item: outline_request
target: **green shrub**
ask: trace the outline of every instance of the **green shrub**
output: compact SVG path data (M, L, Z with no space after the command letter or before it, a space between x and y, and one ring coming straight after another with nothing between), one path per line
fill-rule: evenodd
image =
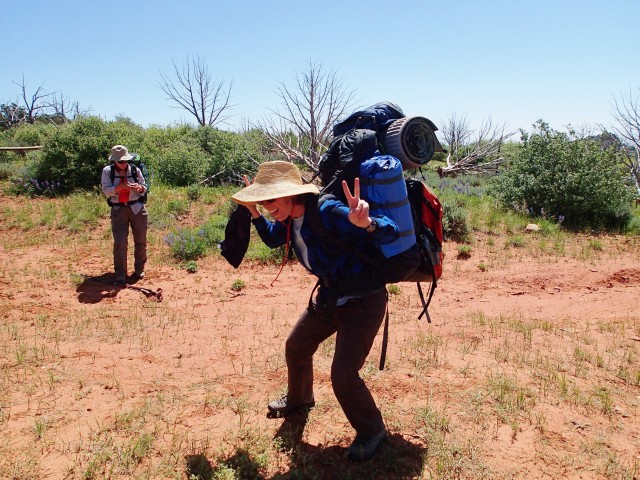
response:
M497 177L491 191L504 207L546 218L554 218L572 228L616 229L623 228L630 218L630 188L624 183L627 175L613 150L603 150L598 142L592 139L578 138L571 131L567 134L554 131L544 122L538 121L533 134L522 133L522 145L507 168Z
M227 220L218 215L214 215L209 222L199 228L193 229L179 229L178 231L170 233L164 238L165 242L170 248L173 256L178 260L185 262L195 260L204 256L213 248L219 244L224 237L224 228Z
M460 202L456 201L448 204L443 204L443 226L444 234L446 239L461 242L469 242L470 232L467 221L467 214L465 209Z
M157 164L157 174L159 179L166 184L174 186L189 186L204 178L208 162L207 154L192 140L187 139L173 143L163 150Z
M635 235L640 235L640 217L638 216L634 216L627 224L625 227L625 233Z
M108 123L97 117L85 117L58 127L55 132L45 143L40 160L35 171L36 178L40 181L59 182L61 192L66 193L76 189L90 190L99 185L101 172L104 166L107 165L111 147L116 144L125 144L131 151L135 151L143 135L143 129L128 120L120 120Z
M187 198L191 201L197 201L201 199L202 195L202 189L203 188L198 185L193 185L187 188Z
M196 261L192 260L186 262L183 266L185 270L189 273L196 273L198 269L198 265Z
M58 127L51 124L44 124L40 123L32 124L25 123L11 129L11 146L31 146L44 145L47 140L54 135Z
M185 261L195 260L204 256L210 247L209 241L204 235L202 231L195 231L188 229L183 229L174 233L170 233L165 237L165 241L170 248L173 256L178 260Z
M167 204L167 208L168 212L177 215L181 215L186 213L189 209L189 201L182 199L170 199Z
M255 164L251 158L259 158L259 154L255 150L254 144L246 137L240 134L221 130L210 127L200 127L196 132L196 136L201 147L208 155L208 162L205 175L210 180L208 184L217 185L237 180L241 174L255 170Z

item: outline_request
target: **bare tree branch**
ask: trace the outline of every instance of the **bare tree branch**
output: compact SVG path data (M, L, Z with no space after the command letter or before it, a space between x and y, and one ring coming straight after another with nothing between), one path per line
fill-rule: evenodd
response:
M51 96L51 93L45 93L41 84L32 95L27 94L27 88L25 80L23 75L21 83L13 82L16 85L21 88L21 98L26 114L25 119L29 124L34 124L39 113L45 106L42 102L46 98Z
M621 138L624 145L622 149L625 156L623 161L629 169L639 195L640 195L640 112L639 97L634 95L631 89L628 94L620 94L619 98L614 98L613 109L612 114L618 125L613 129Z
M442 133L448 147L447 166L438 168L438 172L441 177L462 174L488 174L497 172L498 167L506 160L501 151L503 143L516 132L505 133L505 126L494 126L491 118L482 122L480 128L475 132L471 130L466 115L459 118L454 114L444 125Z
M227 111L234 106L229 104L233 82L226 87L224 80L214 80L211 75L206 64L200 57L188 57L180 69L174 61L173 63L175 81L167 75L160 73L162 81L159 86L172 102L178 104L173 108L180 108L185 110L195 117L200 126L214 126L220 123L225 123L228 118Z
M328 146L332 135L332 127L352 106L354 95L353 91L347 89L334 71L325 72L320 64L309 61L307 70L296 74L294 88L281 82L276 92L282 101L279 109L271 109L272 116L259 122L257 126L262 130L270 143L290 161L295 161L308 165L313 171L317 171L317 166L322 154Z
M61 92L51 94L50 100L46 105L46 117L54 124L65 123L71 120L88 115L92 108L85 109L81 109L78 101L70 101L68 96L66 96Z

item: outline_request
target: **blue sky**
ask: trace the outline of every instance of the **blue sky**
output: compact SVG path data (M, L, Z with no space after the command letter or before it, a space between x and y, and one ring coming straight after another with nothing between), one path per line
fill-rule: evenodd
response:
M439 125L453 115L466 115L474 127L489 117L496 123L505 123L509 130L529 129L539 117L556 129L612 123L611 106L613 96L640 88L640 64L638 60L640 0L510 0L402 0L246 1L184 0L178 2L139 0L96 2L81 0L24 0L5 2L0 11L4 41L0 53L0 104L14 100L21 90L13 82L22 82L23 74L29 92L41 85L48 91L61 92L108 121L121 114L144 126L192 121L184 111L172 107L159 87L160 73L172 73L172 60L180 66L189 55L200 55L216 79L233 82L230 130L238 127L245 120L257 120L279 104L275 91L280 82L290 85L311 60L334 72L355 92L359 107L387 100L398 104L408 116L426 116Z

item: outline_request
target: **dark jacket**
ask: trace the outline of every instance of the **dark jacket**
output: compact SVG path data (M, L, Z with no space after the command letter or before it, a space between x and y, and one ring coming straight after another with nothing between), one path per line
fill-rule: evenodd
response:
M379 253L377 246L394 241L398 235L398 225L386 216L375 216L378 227L371 235L365 229L357 227L348 220L349 207L335 198L324 199L318 206L318 195L305 195L305 214L300 233L307 247L311 273L318 277L323 285L337 288L339 295L358 295L383 288L385 283L371 262ZM271 221L262 216L252 220L263 242L272 249L286 244L288 219L284 222ZM326 235L334 236L340 240L333 243ZM300 258L300 252L295 252Z

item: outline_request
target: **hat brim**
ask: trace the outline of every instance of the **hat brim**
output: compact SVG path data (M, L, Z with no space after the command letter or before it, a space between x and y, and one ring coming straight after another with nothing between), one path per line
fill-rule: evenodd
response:
M111 155L109 158L110 162L127 161L131 160L134 158L133 155L127 154L120 156Z
M305 184L301 185L286 183L278 184L253 184L243 189L230 197L238 204L254 204L263 201L279 198L304 194L308 193L315 194L319 194L318 188L313 184Z

